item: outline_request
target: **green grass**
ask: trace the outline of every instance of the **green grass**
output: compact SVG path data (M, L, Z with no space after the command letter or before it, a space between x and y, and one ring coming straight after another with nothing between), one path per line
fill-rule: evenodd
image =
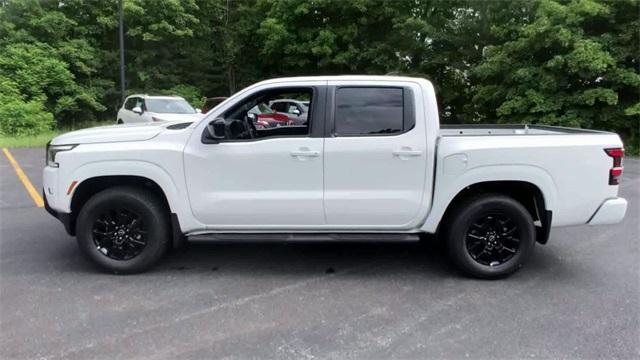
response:
M0 147L14 148L27 147L44 147L49 140L61 133L60 131L53 131L45 133L34 136L16 137L11 137L0 134Z
M92 122L88 122L74 128L69 127L62 129L58 129L32 136L16 137L8 136L0 133L0 147L14 148L33 147L44 147L49 140L58 135L68 132L85 128L109 125L115 125L114 121L96 121Z

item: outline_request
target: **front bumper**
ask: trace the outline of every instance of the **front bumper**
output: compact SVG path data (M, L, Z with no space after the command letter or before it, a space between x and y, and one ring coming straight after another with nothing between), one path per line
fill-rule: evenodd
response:
M46 194L43 189L42 194L44 201L44 206L46 211L54 217L61 221L67 233L72 236L75 236L75 225L72 217L70 213L65 213L59 212L55 210L49 205Z
M588 222L589 225L597 225L616 224L622 221L626 213L627 205L627 201L623 198L618 197L605 200L596 211Z

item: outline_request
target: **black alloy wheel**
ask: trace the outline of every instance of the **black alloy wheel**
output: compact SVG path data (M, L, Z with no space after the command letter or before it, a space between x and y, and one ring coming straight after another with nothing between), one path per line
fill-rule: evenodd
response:
M489 213L479 218L468 228L466 236L466 248L468 252L475 261L483 265L492 266L497 266L505 263L511 259L518 251L520 246L520 234L518 226L511 218L504 214L498 213Z
M139 255L145 248L147 241L146 237L147 233L140 215L127 209L120 208L118 209L110 209L101 214L94 222L93 227L93 240L98 251L109 258L116 260L129 260Z
M445 234L450 256L457 267L468 275L479 278L490 279L501 278L518 270L530 256L535 244L535 228L531 213L518 201L505 195L489 193L472 196L459 202L447 217L443 230Z
M80 209L76 222L76 231L78 243L82 252L94 263L111 273L124 274L141 272L148 269L158 262L169 246L171 237L171 226L169 209L158 195L142 187L126 186L118 186L101 191L91 197Z

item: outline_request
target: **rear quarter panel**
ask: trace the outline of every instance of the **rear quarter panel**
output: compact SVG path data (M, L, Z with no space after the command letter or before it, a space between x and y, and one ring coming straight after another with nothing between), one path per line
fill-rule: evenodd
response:
M612 166L612 160L602 149L613 147L620 147L622 143L617 135L608 133L588 134L542 135L447 136L439 138L436 161L435 183L432 208L422 230L434 233L448 206L456 195L470 185L488 181L525 181L537 186L541 191L545 200L545 208L553 212L552 226L561 226L585 224L605 199L617 197L618 187L608 185L609 170Z

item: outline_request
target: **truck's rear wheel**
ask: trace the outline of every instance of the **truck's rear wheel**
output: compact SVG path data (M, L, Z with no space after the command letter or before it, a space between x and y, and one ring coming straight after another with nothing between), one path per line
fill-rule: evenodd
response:
M168 212L162 202L150 192L136 187L113 187L100 192L90 198L82 208L77 219L76 232L79 245L84 254L92 261L104 269L116 273L134 273L146 270L155 264L162 256L166 250L170 239Z
M503 277L517 271L531 255L535 242L535 229L532 217L524 206L512 198L496 194L488 194L467 199L457 206L451 215L448 225L446 238L449 252L454 262L462 271L471 276L490 279Z

